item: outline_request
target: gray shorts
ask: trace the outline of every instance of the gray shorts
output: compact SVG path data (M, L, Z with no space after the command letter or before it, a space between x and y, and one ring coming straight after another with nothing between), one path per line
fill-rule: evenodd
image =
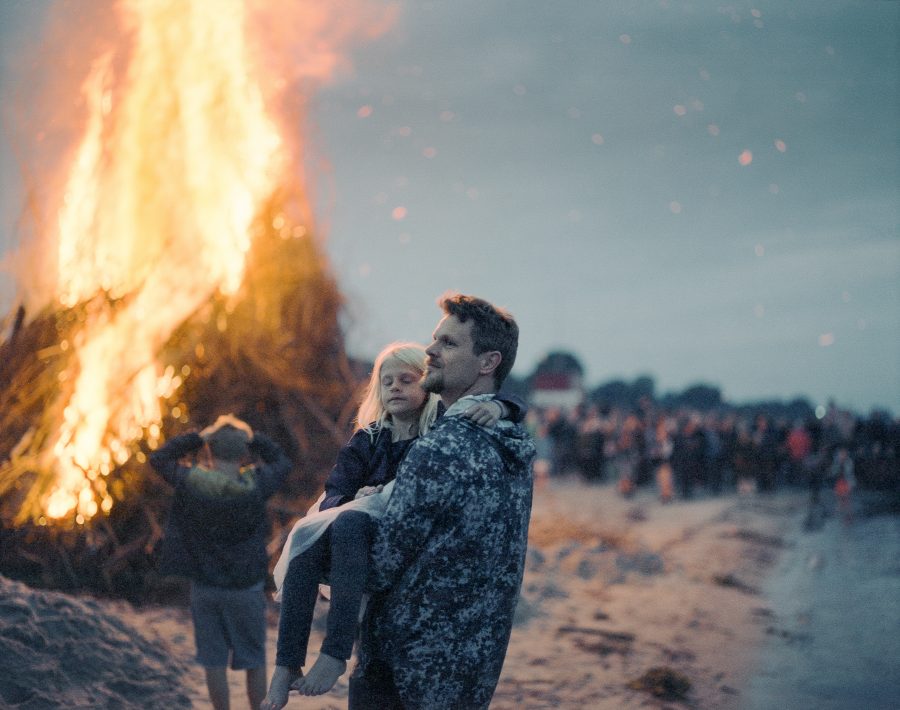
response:
M266 663L266 599L262 584L246 589L237 590L206 586L191 583L191 608L194 627L197 662L206 667L227 667L230 658L230 667L235 670L263 668Z

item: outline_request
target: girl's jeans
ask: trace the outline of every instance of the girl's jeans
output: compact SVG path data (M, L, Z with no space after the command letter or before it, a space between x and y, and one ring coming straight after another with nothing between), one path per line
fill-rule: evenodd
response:
M306 550L290 562L282 590L282 601L277 642L276 665L296 670L304 666L311 625L320 581L327 575L331 588L331 600L327 619L326 634L320 651L337 659L348 660L352 654L361 603L368 575L369 555L375 524L368 514L358 511L346 511L338 516L326 531Z

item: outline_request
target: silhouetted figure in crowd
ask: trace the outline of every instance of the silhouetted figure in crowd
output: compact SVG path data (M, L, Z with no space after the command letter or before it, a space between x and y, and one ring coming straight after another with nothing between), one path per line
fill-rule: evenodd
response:
M654 438L649 451L649 458L654 469L658 495L662 503L670 503L674 497L674 479L671 462L674 445L668 430L668 425L665 418L660 418L654 430Z
M703 481L704 476L703 465L705 458L705 439L696 418L690 417L681 431L675 438L672 456L672 464L677 487L682 498L689 499L693 496L694 487L697 482Z
M595 482L601 480L604 462L604 449L605 439L603 429L603 422L600 418L597 406L592 406L588 410L584 420L580 425L578 436L578 465L582 475L588 482Z
M555 475L570 475L578 470L577 457L578 430L575 423L577 419L577 412L573 411L566 414L559 412L548 423L548 433L553 443L554 457L554 463L553 467Z
M805 470L812 452L813 440L803 421L798 420L788 434L785 444L787 452L788 464L788 485L798 485L806 479Z
M853 522L853 506L852 493L856 486L856 479L854 471L854 462L846 447L842 446L835 451L831 467L831 475L834 482L834 491L840 516L845 525Z
M725 443L720 435L716 421L710 417L704 424L703 434L704 438L705 472L705 482L710 493L717 494L721 493L723 484L724 473L727 465Z
M761 493L772 493L775 489L777 466L777 448L778 444L776 436L767 417L761 415L757 417L756 424L752 437L753 464L756 470L757 491Z
M617 478L617 489L624 497L630 497L635 493L636 483L636 474L639 457L637 446L637 438L639 434L639 421L635 415L630 415L625 418L616 441L614 458L613 463Z

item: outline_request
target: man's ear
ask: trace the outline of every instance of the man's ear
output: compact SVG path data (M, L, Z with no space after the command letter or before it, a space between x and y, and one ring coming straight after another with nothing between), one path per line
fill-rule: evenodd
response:
M488 351L479 355L481 363L479 374L484 375L492 375L502 361L502 354L498 351Z

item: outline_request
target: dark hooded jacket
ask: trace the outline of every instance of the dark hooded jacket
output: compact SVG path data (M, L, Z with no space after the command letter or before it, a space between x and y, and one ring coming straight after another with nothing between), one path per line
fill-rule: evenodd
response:
M372 552L374 591L362 626L358 670L363 675L373 661L389 665L405 708L472 710L488 707L498 680L507 648L524 569L532 495L533 442L522 426L505 421L486 429L458 415L481 396L463 398L411 447L397 474L394 490L379 526Z
M230 481L217 471L178 463L182 459L203 447L203 439L194 432L173 438L149 456L151 465L175 488L174 500L161 547L159 569L162 574L184 576L206 586L235 589L247 588L264 581L268 573L268 559L266 551L269 529L266 513L266 502L280 487L290 470L291 463L276 442L257 432L247 449L261 462L242 471L237 481Z

